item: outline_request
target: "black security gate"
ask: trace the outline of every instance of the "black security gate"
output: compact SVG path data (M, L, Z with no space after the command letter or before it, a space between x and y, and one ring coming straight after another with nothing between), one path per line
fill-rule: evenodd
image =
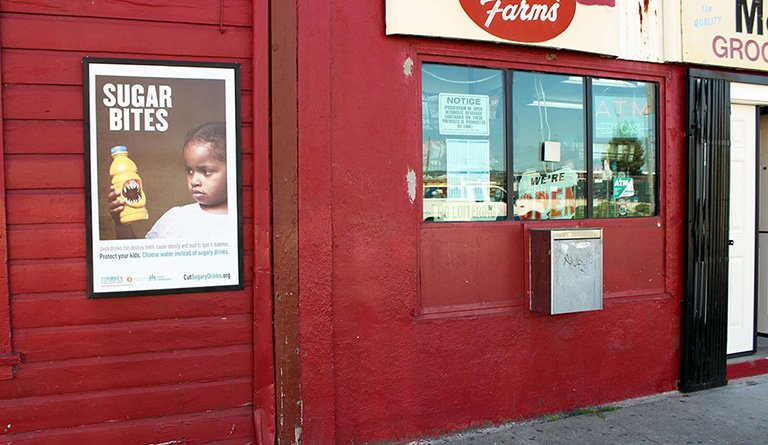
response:
M728 273L730 153L730 82L725 79L708 77L692 70L688 78L688 91L687 242L687 265L686 288L683 305L683 333L681 357L682 361L680 391L693 391L726 385L726 348L728 300Z

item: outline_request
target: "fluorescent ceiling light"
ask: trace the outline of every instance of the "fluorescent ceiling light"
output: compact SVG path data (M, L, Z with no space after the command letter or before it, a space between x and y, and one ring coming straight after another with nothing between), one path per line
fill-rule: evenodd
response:
M583 107L581 103L562 102L556 101L545 101L535 100L527 104L528 106L547 107L551 108L572 109L582 109Z
M616 87L621 88L637 88L638 85L632 82L628 81L612 79L592 79L592 85L595 86ZM566 84L575 84L579 85L583 84L583 78L576 76L569 76L568 79L561 81L561 83Z
M576 84L580 85L584 83L584 79L582 77L574 76L570 76L565 80L561 81L561 83L566 84Z
M605 86L609 87L630 88L637 88L636 84L632 82L620 80L610 79L593 79L592 82L593 86Z

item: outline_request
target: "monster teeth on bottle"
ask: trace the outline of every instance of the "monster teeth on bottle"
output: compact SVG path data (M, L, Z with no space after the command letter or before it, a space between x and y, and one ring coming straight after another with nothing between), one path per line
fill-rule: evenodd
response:
M148 219L149 215L146 209L146 198L136 164L128 156L128 150L126 146L116 146L111 148L112 161L109 172L112 177L112 184L115 191L119 191L125 203L123 210L120 213L120 222L124 224Z
M132 179L125 182L123 186L122 194L124 198L128 201L132 203L136 203L140 201L141 197L141 188L139 182Z

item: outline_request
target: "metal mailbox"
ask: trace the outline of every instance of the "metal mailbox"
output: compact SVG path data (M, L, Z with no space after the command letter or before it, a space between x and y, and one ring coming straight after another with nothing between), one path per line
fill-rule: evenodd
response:
M602 228L578 228L576 229L531 229L529 233L530 241L530 272L531 292L530 307L531 311L547 314L559 314L598 310L602 309L603 293Z

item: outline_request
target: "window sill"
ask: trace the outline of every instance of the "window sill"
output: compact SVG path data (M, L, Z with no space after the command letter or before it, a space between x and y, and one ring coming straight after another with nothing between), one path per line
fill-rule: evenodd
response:
M521 309L523 305L519 303L505 302L497 303L479 303L448 306L427 308L423 308L420 313L414 312L414 320L429 320L453 318L461 318L482 316L489 315L510 314Z

